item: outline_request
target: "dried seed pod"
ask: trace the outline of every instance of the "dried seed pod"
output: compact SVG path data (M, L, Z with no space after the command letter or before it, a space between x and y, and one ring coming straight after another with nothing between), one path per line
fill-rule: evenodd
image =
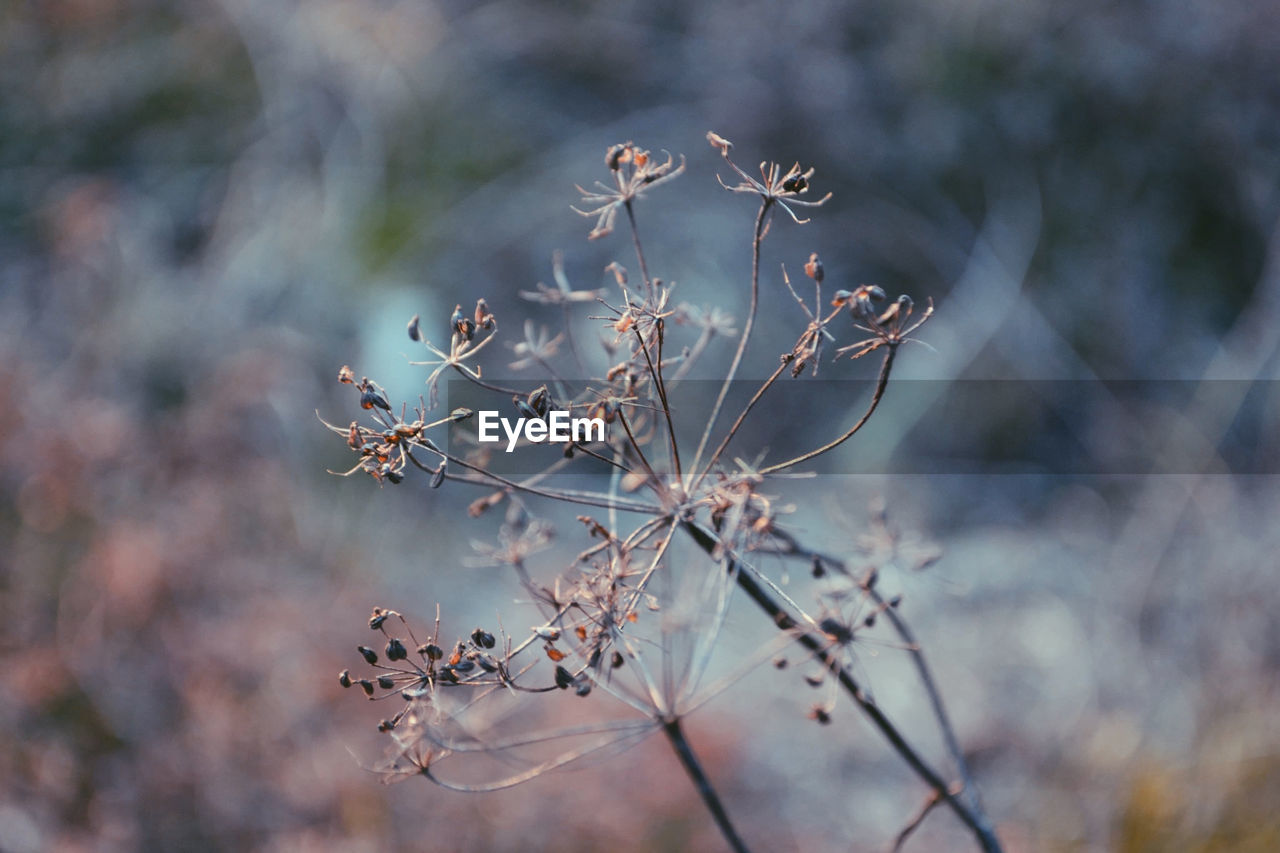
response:
M822 561L818 558L814 556L812 563L812 567L811 571L813 578L817 579L821 578L825 575L826 571Z
M372 612L369 623L369 627L374 630L381 628L390 614L386 611L379 607L375 607Z
M352 421L349 427L347 442L348 446L353 449L359 449L362 443L360 432L356 421Z
M474 411L468 408L463 407L459 407L452 410L450 414L450 420L454 422L458 422L466 420L470 418L474 415Z
M788 667L788 659L784 656L779 656L773 660L773 665L775 669L782 670Z
M825 275L824 268L817 252L811 254L808 261L804 266L804 270L807 276L819 283L823 282Z
M377 683L380 688L388 691L394 687L394 682L391 676L387 675L381 675L377 677Z
M360 404L363 409L369 410L375 407L388 411L392 408L386 398L382 393L371 386L366 386L361 394Z
M814 720L823 725L828 725L831 721L831 717L829 711L825 708L821 706L814 706L809 713L809 719Z
M495 647L496 643L495 637L481 628L477 627L471 634L471 640L477 646L486 649L491 649Z
M783 191L790 192L800 193L807 190L809 185L805 174L797 174L783 181Z
M378 731L382 733L388 732L395 727L395 722L391 720L385 719L378 724Z
M546 386L542 385L530 393L527 400L530 407L537 413L539 418L544 418L549 410L550 404L548 391Z
M358 651L364 658L369 665L376 665L378 661L377 653L371 648L364 646L359 646Z
M537 410L532 407L528 402L517 397L513 397L513 402L522 417L529 420L540 420L541 417Z
M442 648L434 643L421 645L417 650L419 654L425 656L428 660L435 661L442 659L444 653Z
M465 340L469 342L473 339L476 325L474 321L463 314L460 303L455 306L455 310L451 317L451 327L452 331L460 335Z
M733 143L713 132L708 131L706 137L711 146L719 150L722 155L727 155L729 151L733 148Z
M474 319L477 326L487 331L496 328L496 318L488 306L484 297L477 300Z
M837 643L844 644L850 642L853 638L851 628L834 617L826 617L819 624L820 629Z
M340 368L338 376L339 381L343 384L354 384L354 372L350 366L345 365Z
M864 626L868 628L873 627L876 621L876 613L872 612L867 615L863 621Z
M902 595L898 594L889 599L889 606L892 608L897 609L900 605L902 601Z
M462 673L468 673L475 669L475 664L472 660L466 659L462 659L451 667L455 672Z
M430 487L434 489L439 488L445 478L447 461L442 459L439 466L433 473L430 483Z
M821 686L824 682L824 677L825 673L811 673L803 676L805 682L810 686L816 688Z
M392 638L388 641L385 652L388 659L394 661L403 660L407 658L407 650L401 640L396 638Z
M481 653L476 655L474 659L476 664L487 673L492 673L497 672L499 668L497 663L493 657L489 655Z
M394 484L399 485L403 480L403 474L400 472L393 469L388 466L383 467L387 470L382 471L383 476Z
M555 662L559 662L565 659L565 654L548 643L545 647L545 651L549 659Z
M624 663L624 659L621 653L617 651L614 651L611 660L611 664L612 668L620 668Z
M344 688L349 688L353 683L348 670L344 669L339 676L339 683Z
M592 689L593 685L589 677L582 673L574 681L574 691L577 696L581 697L585 697L589 695Z
M621 143L610 146L606 152L605 161L607 168L611 171L617 171L626 161L622 158L629 148L631 143Z
M420 323L420 318L418 314L415 314L408 323L407 328L407 332L410 339L416 342L421 342Z
M372 696L374 692L374 686L372 682L367 679L361 679L358 683L367 696Z
M561 689L566 689L574 682L574 677L567 669L562 666L557 666L555 672L555 685Z

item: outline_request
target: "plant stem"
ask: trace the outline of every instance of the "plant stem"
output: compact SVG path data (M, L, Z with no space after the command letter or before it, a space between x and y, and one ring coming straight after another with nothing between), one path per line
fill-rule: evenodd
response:
M985 815L953 794L946 782L916 751L883 712L864 692L845 666L832 655L829 642L802 628L796 621L750 573L735 565L735 560L726 554L724 567L735 575L738 585L771 619L780 630L794 633L799 643L836 676L839 684L888 741L897 753L912 769L952 810L972 832L984 853L1001 853L1002 848ZM716 547L716 538L703 527L692 522L683 522L682 526L706 554L713 555Z
M749 853L748 848L733 826L716 792L682 730L678 718L663 724L663 730L682 764L689 775L729 846L736 853Z
M756 217L753 231L752 250L751 294L749 310L735 355L706 424L690 469L691 476L697 472L700 460L710 438L724 401L745 353L753 328L758 306L760 249L773 200L769 198L763 198Z
M769 474L806 461L835 448L850 438L864 426L875 411L885 392L896 352L896 345L890 344L882 363L873 396L868 408L857 422L845 433L827 444L787 461L766 467L760 470L760 474Z

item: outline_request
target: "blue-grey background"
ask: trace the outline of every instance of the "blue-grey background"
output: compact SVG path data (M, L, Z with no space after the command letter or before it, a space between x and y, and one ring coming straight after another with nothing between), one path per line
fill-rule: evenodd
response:
M733 140L744 168L766 158L815 165L814 190L835 195L804 227L779 218L764 246L760 334L742 376L765 377L804 325L779 276L821 251L831 287L872 282L938 306L920 347L903 349L898 377L934 380L1184 380L1193 390L1181 413L1143 426L1096 394L1059 416L1100 447L1141 427L1176 473L1089 478L981 465L1032 429L993 404L956 410L977 474L823 475L776 485L796 529L832 550L855 543L873 496L946 553L928 572L893 574L941 681L993 816L1012 850L1272 850L1278 843L1277 584L1280 496L1274 476L1214 474L1248 382L1276 379L1279 332L1280 18L1263 3L970 2L722 3L395 2L391 0L34 0L0 5L0 795L0 849L682 850L719 844L661 744L493 797L454 796L417 782L385 790L360 767L378 756L377 711L336 687L374 603L430 619L439 600L460 632L512 605L501 571L469 567L470 540L490 537L498 519L465 517L474 493L331 478L349 457L316 420L349 421L354 401L333 379L344 362L410 401L424 390L403 325L416 312L438 340L453 306L483 295L515 336L525 316L554 327L560 314L515 297L550 276L557 248L575 288L605 287L609 260L633 265L625 239L588 242L572 185L602 178L604 148L623 140L687 155L687 173L637 205L652 269L690 303L745 311L752 204L716 185L729 172L702 138L709 128ZM803 683L767 672L691 725L745 830L771 849L884 849L924 794L847 705L830 730L806 721ZM878 696L928 744L928 726L901 653L885 646L865 661ZM1274 471L1278 399L1266 384L1248 402L1258 427L1236 468ZM903 454L934 400L891 393L872 426ZM968 849L951 816L937 813L922 827L915 849ZM834 434L855 410L835 400L814 435ZM868 379L873 365L823 365L830 378ZM582 310L575 328L588 344L600 334ZM582 548L569 513L563 550ZM701 378L724 368L722 344Z

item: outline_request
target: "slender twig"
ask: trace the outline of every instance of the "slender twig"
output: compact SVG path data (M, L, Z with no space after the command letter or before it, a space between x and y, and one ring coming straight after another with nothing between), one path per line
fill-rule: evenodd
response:
M639 235L631 200L627 200L624 205L628 218L634 246L642 278L646 288L646 293L649 298L653 298L653 289Z
M861 687L848 670L831 651L830 643L802 628L796 621L750 573L737 570L733 558L726 554L724 558L726 569L735 573L738 585L771 619L780 630L796 633L798 642L816 657L821 664L835 675L840 685L916 774L937 793L972 832L985 853L998 853L1002 849L985 816L953 794L945 780L919 754ZM684 522L682 526L704 552L713 556L716 551L716 537L694 522Z
M736 853L748 853L748 848L734 827L715 790L683 732L679 720L675 719L663 724L663 729L683 766L689 775L729 846Z
M787 461L766 467L760 470L761 475L776 472L812 459L837 447L855 434L865 425L877 408L885 392L897 348L897 344L889 344L887 348L880 370L873 396L868 408L857 422L845 433L827 444Z
M865 586L866 591L878 610L886 616L911 656L924 689L929 698L931 707L948 751L956 765L963 787L963 793L968 797L979 814L984 813L979 790L975 783L941 696L933 677L920 644L905 619L894 606L886 606L887 602L874 586ZM816 559L847 573L847 567L843 561L833 556L803 547L791 534L776 530L773 536L785 544L786 550L778 553L808 559Z
M663 512L661 508L653 505L629 501L605 494L567 490L554 491L537 488L510 480L481 467L471 464L461 458L436 450L451 463L475 472L511 489L567 502L593 506L654 514ZM446 479L460 482L484 485L482 481L450 474L445 474ZM424 472L435 473L433 469L423 465L406 450L406 457Z
M773 198L763 198L754 223L752 245L751 293L748 315L741 334L739 344L711 412L698 445L690 471L691 475L699 469L699 464L717 420L721 409L745 353L753 328L758 306L760 249L766 229L767 217L773 203Z
M639 329L633 327L641 349L644 354L648 369L658 391L667 427L673 467L678 480L682 480L681 466L677 441L671 417L671 413L661 369L661 350L663 338L663 321L659 318L656 323L658 336L658 362L656 366L650 356L644 339Z
M937 791L931 791L919 810L908 822L895 838L891 853L899 853L909 836L917 829L939 801L939 797Z
M702 480L714 467L718 459L738 431L750 412L768 389L778 378L790 362L784 360L770 377L764 382L744 408L709 459L706 467L699 475L693 486L695 491Z

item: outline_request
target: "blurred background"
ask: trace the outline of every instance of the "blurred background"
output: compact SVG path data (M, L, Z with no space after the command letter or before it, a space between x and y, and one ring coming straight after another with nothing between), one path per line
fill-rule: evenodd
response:
M589 243L573 186L604 178L604 148L624 140L688 155L687 173L637 206L653 274L676 281L678 298L744 315L753 205L716 185L729 172L703 139L709 128L732 140L743 167L766 158L815 165L814 191L835 196L805 227L779 218L765 245L761 334L742 375L765 377L804 325L777 272L821 251L832 287L872 282L938 305L921 347L904 349L898 375L932 389L999 380L1180 380L1184 394L1152 419L1095 395L1061 403L1049 427L994 404L942 410L939 429L917 430L943 390L888 397L873 426L889 459L908 460L962 418L965 438L942 447L964 470L828 474L775 489L799 507L792 527L826 548L845 551L866 525L868 501L883 495L896 522L942 546L938 564L891 576L938 676L992 816L1011 850L1273 850L1280 846L1280 632L1277 344L1280 339L1280 16L1261 3L967 2L664 3L436 2L429 0L16 0L0 13L0 850L716 850L721 842L662 742L494 796L453 795L419 780L385 788L365 768L380 757L379 710L337 687L373 605L393 607L427 625L440 601L456 634L511 604L502 571L467 565L471 538L491 538L498 519L465 517L473 492L330 477L349 454L315 419L349 422L354 401L335 373L346 362L406 400L423 391L403 327L414 312L438 340L454 303L485 296L514 339L523 316L555 327L560 313L516 298L550 276L557 248L575 288L605 287L608 261L632 262L619 236ZM796 678L767 673L688 722L731 810L762 849L885 849L926 793L846 704L830 729L811 723ZM1030 436L1043 444L1128 442L1165 449L1152 472L1002 467L1003 449ZM902 654L886 646L864 661L876 696L941 760ZM953 816L938 811L905 849L972 849ZM1253 423L1242 450L1232 426L1247 395ZM832 365L832 379L874 376L874 364ZM856 407L832 401L831 434ZM581 530L565 529L562 551L581 550Z

